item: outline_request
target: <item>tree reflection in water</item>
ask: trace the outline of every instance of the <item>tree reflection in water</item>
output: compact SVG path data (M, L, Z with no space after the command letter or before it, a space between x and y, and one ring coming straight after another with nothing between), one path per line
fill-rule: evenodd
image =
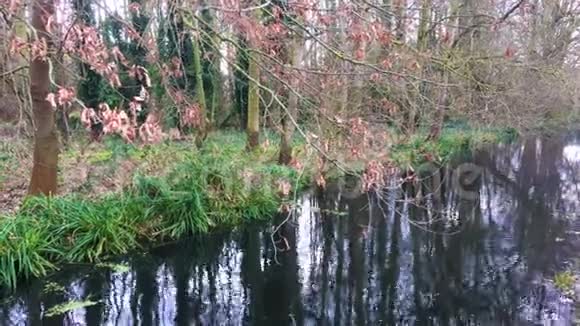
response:
M46 280L38 280L19 292L1 307L0 318L6 325L29 324L80 325L286 325L517 325L557 319L556 325L568 325L573 318L570 305L563 302L546 280L578 253L580 224L576 218L580 201L580 134L560 138L533 140L476 154L468 160L486 168L475 184L476 200L465 200L454 191L451 179L455 169L442 170L445 176L439 184L428 178L415 185L378 194L353 196L340 185L330 185L326 191L302 197L299 211L272 236L273 227L251 225L237 231L184 241L158 249L150 254L131 256L123 261L131 267L128 272L79 269L66 270L50 280L65 285L66 291L52 294L43 291ZM43 317L47 308L59 302L88 298L98 300L99 304L51 318ZM280 216L272 224L277 225L287 216Z

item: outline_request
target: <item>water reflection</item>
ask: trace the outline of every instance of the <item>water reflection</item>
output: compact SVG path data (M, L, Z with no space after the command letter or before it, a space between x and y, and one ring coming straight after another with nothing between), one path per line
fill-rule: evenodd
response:
M97 325L243 325L530 325L552 321L552 325L570 325L574 319L570 304L561 299L546 280L573 260L580 248L578 213L580 196L580 134L542 141L534 139L474 155L468 160L486 168L475 184L476 200L467 200L456 193L450 180L454 169L442 170L444 177L436 186L432 179L372 195L349 196L342 186L334 185L322 193L304 196L298 213L281 226L276 233L271 232L288 216L278 216L271 227L249 226L236 232L186 241L159 249L150 254L128 257L123 261L131 266L128 272L79 268L67 270L51 279L65 286L65 291L45 292L47 280L37 281L7 300L1 307L0 319L6 325ZM49 318L45 314L47 309L62 301L94 299L98 304Z

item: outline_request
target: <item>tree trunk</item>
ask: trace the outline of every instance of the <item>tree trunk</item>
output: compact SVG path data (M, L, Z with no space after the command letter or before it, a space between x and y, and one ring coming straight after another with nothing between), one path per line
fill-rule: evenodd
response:
M210 111L210 119L212 127L217 127L217 123L218 117L224 112L217 112L218 109L224 106L223 96L217 96L219 95L223 95L222 82L221 74L219 70L213 72L211 81L212 85L211 103L210 104L211 108ZM217 67L219 67L219 58L212 63Z
M428 140L436 140L440 137L444 122L445 118L445 109L448 104L448 90L447 86L449 79L449 74L447 70L442 72L444 85L442 85L437 101L433 119L430 128L430 132L428 136Z
M35 135L33 159L33 166L29 189L29 195L36 195L41 194L48 195L55 194L57 190L57 170L59 146L57 132L55 124L55 113L51 105L46 99L49 92L50 83L49 72L49 64L48 59L38 58L34 58L31 63L30 68L30 76L31 80L30 89L32 100L35 125ZM46 30L45 23L55 10L54 0L39 0L32 3L32 27L36 29L38 38L45 38L49 54L52 47L52 43Z
M422 0L422 5L420 13L420 19L417 36L417 47L420 51L424 51L427 47L428 43L428 32L430 28L431 22L431 16L432 0Z
M207 118L206 114L207 108L206 101L203 78L203 72L201 64L201 44L200 39L200 35L195 36L193 41L194 45L193 48L195 76L196 76L196 94L197 102L199 106L201 119L200 120L199 130L196 137L196 145L200 148L207 135Z
M282 118L282 132L280 144L279 163L289 165L292 159L292 137L294 132L295 126L291 119L292 117L295 122L298 118L298 96L296 93L300 81L298 77L292 77L290 84L291 88L288 98L288 104L287 109ZM303 46L298 37L294 39L291 51L291 67L297 67L301 64L302 56Z
M249 55L248 42L240 34L236 54L236 66L233 70L233 74L231 74L231 83L234 96L233 99L233 106L235 113L239 115L240 130L244 131L247 127L248 121L247 111L248 107L247 99L248 101L248 77L247 73L249 70Z
M206 129L208 132L216 126L219 114L218 110L222 108L221 101L223 97L223 90L220 66L221 57L219 53L221 46L221 40L220 35L216 32L220 27L218 26L214 12L208 8L209 0L202 0L200 3L202 7L207 9L202 9L200 14L203 25L200 30L203 31L204 36L200 39L202 52L202 65L206 75L206 92L208 116L208 120L209 124Z
M394 4L396 24L395 25L395 31L396 39L404 43L405 39L406 30L406 26L405 19L407 7L407 0L395 0Z
M418 82L418 85L412 88L418 87L418 97L415 102L415 104L409 107L409 114L405 130L408 135L414 134L422 118L422 113L428 110L430 101L426 100L430 97L430 86L423 80ZM420 15L420 20L417 35L417 48L419 52L423 52L427 50L428 46L429 32L431 25L432 0L422 0ZM431 69L429 61L420 63L422 67L420 73L421 79L429 79L428 73Z
M256 53L250 53L249 67L248 69L249 77L248 104L246 133L247 131L247 146L248 150L252 150L259 146L259 132L260 127L259 122L260 118L259 95L259 90L260 68L256 60Z
M388 31L391 31L393 19L392 18L393 13L392 10L392 1L390 0L383 0L382 5L383 10L381 14L382 21Z

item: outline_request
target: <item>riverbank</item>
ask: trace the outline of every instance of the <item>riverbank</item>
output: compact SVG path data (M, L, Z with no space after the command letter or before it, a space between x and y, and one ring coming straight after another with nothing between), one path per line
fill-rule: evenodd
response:
M268 141L259 149L249 154L245 149L245 139L242 133L217 133L209 137L202 150L195 149L191 142L173 142L145 147L138 147L111 140L88 151L74 145L62 154L65 194L52 198L27 198L15 212L0 214L0 288L15 288L20 281L33 277L41 277L67 263L96 262L137 249L144 249L149 245L221 228L230 228L245 222L266 219L292 200L294 194L309 185L320 171L316 171L316 154L305 144L299 144L296 149L298 164L292 167L276 165L277 151L274 140ZM507 135L496 131L472 131L460 129L446 129L438 142L425 142L422 136L413 137L402 143L386 146L391 161L403 169L427 161L444 162L451 157L476 146L499 141ZM65 183L77 177L83 182ZM11 174L10 170L4 170L5 177ZM340 174L321 171L335 176Z

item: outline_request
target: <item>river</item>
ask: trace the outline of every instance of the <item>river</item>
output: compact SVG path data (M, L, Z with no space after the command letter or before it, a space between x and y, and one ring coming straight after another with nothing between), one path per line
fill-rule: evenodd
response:
M294 216L279 215L269 224L248 225L237 230L188 239L143 253L119 258L116 266L72 266L46 279L36 280L20 288L0 305L0 321L5 325L245 325L573 325L580 315L573 300L560 294L552 283L555 273L580 266L580 132L558 137L532 138L511 145L500 145L456 159L443 169L424 171L414 183L410 182L402 190L394 179L388 188L378 193L362 194L354 181L331 184L324 192L314 191L305 194L298 201L299 207ZM51 308L67 302L78 302L78 307L59 314L49 314Z

